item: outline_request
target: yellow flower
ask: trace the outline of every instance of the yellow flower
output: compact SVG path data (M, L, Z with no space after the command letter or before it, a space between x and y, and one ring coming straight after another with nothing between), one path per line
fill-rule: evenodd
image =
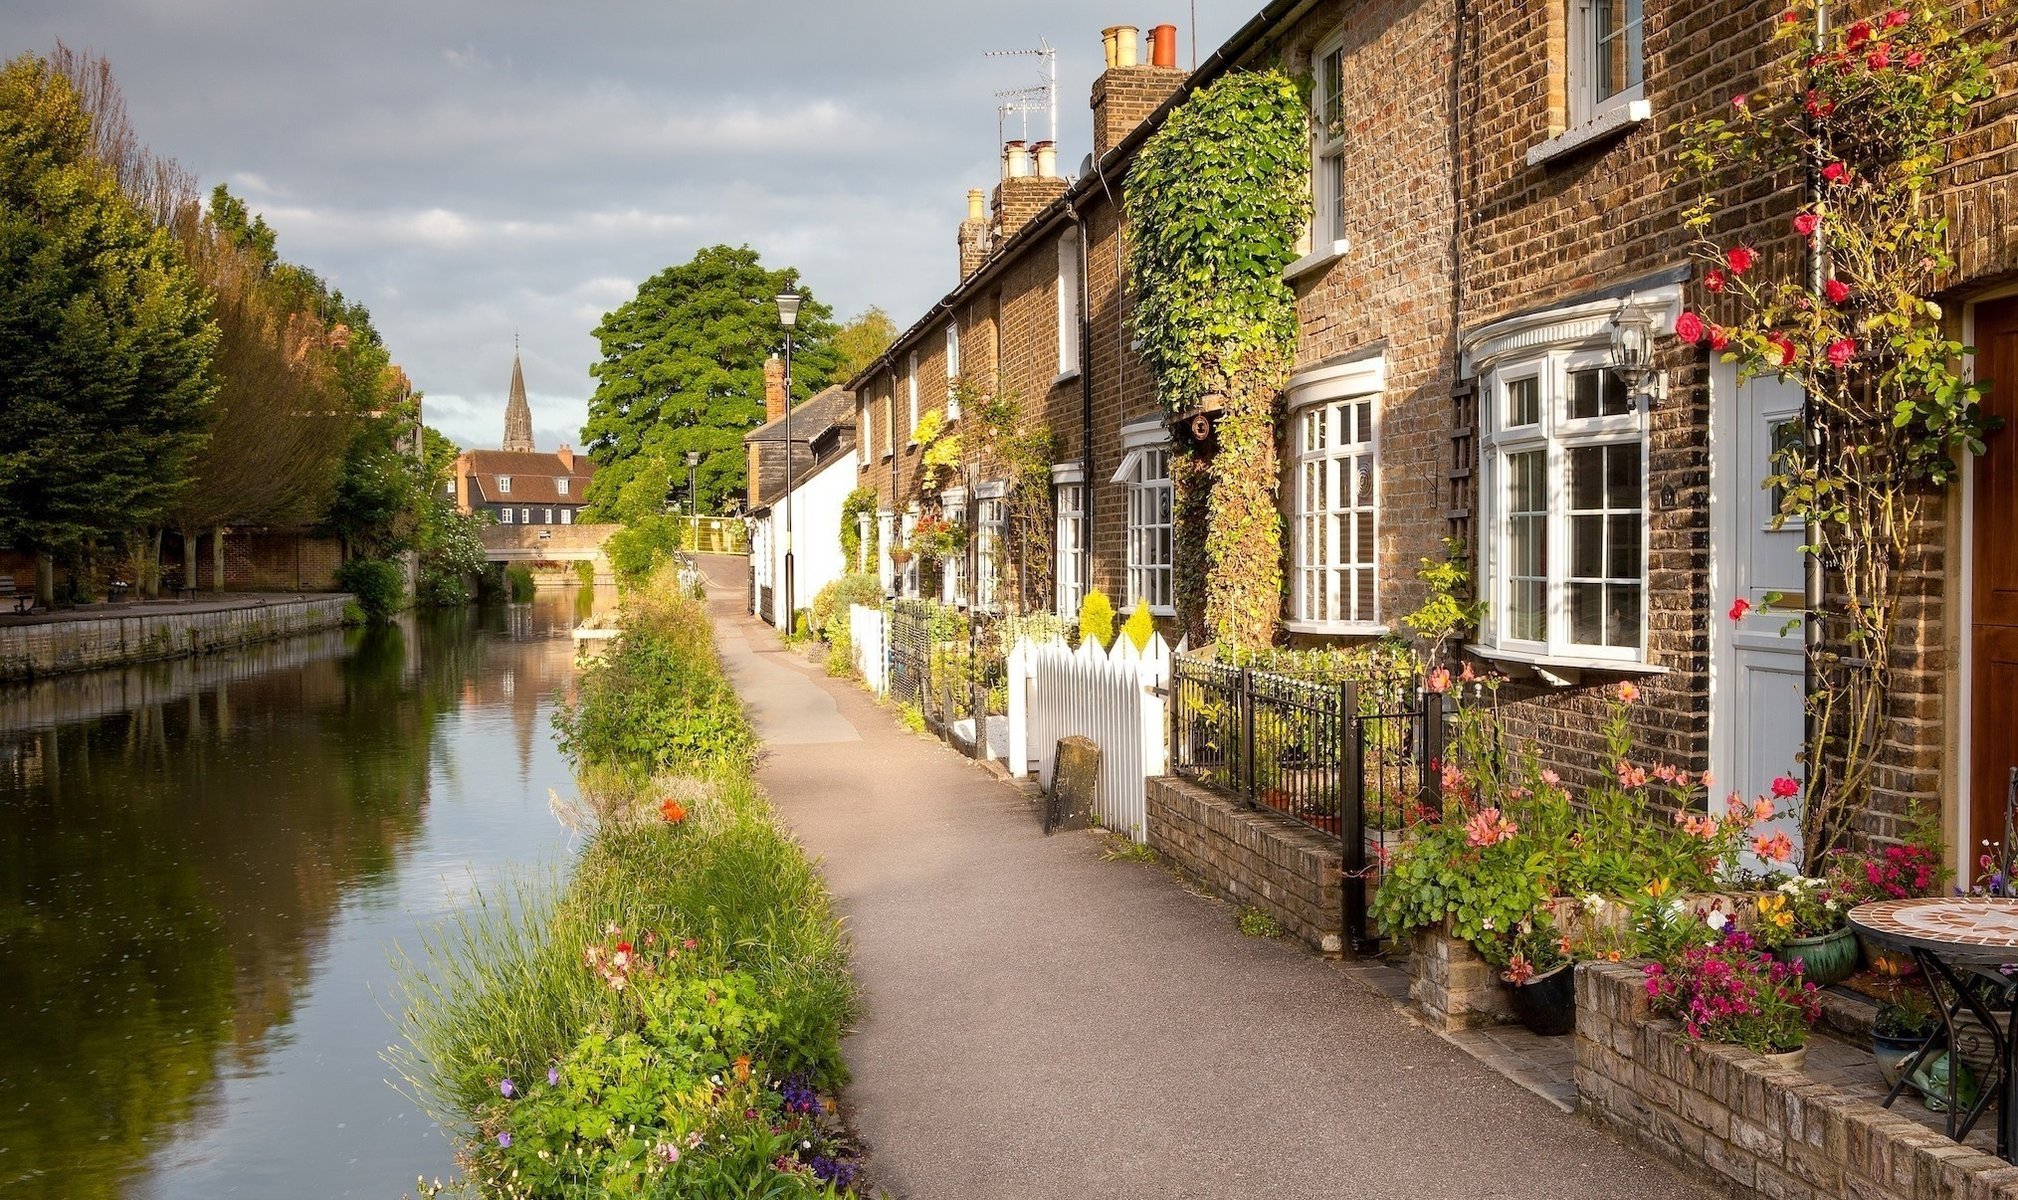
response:
M1782 911L1775 915L1773 919L1776 925L1783 929L1789 928L1794 923L1794 915L1790 912Z
M1670 890L1670 882L1665 877L1651 881L1647 884L1645 890L1649 896L1659 900Z

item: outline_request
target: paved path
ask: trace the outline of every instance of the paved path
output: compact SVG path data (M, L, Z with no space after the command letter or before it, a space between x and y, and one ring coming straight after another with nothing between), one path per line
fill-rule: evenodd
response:
M1120 1197L1606 1198L1712 1195L1514 1084L1409 1021L1384 998L1298 946L1241 936L1227 907L1190 894L1154 865L1101 861L1092 834L1043 835L1025 797L935 742L907 733L855 685L829 679L744 613L744 589L725 572L711 593L726 665L771 747L760 775L779 809L822 864L853 936L865 1012L845 1048L853 1079L845 1098L878 1182L900 1198L961 1200Z

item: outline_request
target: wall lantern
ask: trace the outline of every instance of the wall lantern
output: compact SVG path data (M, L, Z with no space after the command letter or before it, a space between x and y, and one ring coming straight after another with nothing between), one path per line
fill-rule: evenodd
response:
M1610 335L1613 373L1626 388L1630 396L1646 396L1648 408L1657 408L1667 391L1667 373L1653 366L1654 319L1629 296L1611 320Z

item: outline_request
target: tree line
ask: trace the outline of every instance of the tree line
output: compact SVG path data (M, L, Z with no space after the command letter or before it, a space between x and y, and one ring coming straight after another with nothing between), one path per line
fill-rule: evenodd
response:
M279 257L276 231L221 184L203 201L191 173L149 151L134 133L108 61L59 46L48 56L24 54L0 66L0 381L8 437L0 445L0 544L35 555L37 600L53 605L61 568L68 599L86 599L99 578L124 578L140 595L156 595L163 580L164 533L179 535L182 560L165 571L193 585L206 539L221 589L225 530L234 527L310 528L342 541L346 575L386 574L392 556L416 548L425 565L469 567L476 539L444 498L453 445L418 424L420 394L396 364L366 309L312 271Z

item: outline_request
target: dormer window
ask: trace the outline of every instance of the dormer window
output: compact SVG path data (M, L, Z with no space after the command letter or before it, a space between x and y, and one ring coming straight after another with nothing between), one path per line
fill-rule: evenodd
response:
M508 475L500 475L496 477L497 479L498 489L501 494L509 494L511 490L512 477Z
M561 496L568 496L570 479L563 477L557 480L557 494Z

